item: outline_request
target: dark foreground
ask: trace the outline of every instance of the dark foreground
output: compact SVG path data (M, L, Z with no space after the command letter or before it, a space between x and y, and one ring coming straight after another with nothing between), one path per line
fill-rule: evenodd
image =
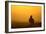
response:
M34 27L32 28L37 27L41 27L41 23L35 23L31 25L32 24L20 23L15 23L13 24L12 22L11 27L12 28L29 28L30 26L30 28Z

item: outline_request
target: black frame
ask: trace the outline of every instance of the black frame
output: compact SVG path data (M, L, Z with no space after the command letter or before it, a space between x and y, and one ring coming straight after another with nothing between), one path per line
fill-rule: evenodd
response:
M5 1L5 32L8 33L14 33L25 32L34 32L41 31L45 31L45 3L35 2L26 2L14 1ZM44 29L42 30L37 30L27 31L23 31L11 32L7 31L9 30L8 27L8 15L9 13L8 8L8 4L9 2L13 2L20 3L27 3L38 4L43 4L44 6Z

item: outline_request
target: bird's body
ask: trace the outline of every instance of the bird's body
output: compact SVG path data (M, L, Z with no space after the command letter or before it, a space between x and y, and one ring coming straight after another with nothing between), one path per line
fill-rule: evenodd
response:
M34 18L33 20L32 16L30 16L29 21L29 22L31 26L34 25Z

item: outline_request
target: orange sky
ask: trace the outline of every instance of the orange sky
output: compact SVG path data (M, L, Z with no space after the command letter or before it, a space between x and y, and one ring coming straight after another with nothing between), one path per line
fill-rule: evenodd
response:
M12 5L11 8L12 14L11 12L12 16L12 21L21 22L29 22L29 17L32 15L35 21L40 22L41 18L40 19L41 15L41 6L22 6Z

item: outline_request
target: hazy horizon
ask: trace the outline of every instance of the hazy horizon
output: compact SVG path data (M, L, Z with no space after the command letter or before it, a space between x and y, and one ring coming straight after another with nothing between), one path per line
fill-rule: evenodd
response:
M11 13L12 25L14 27L24 27L29 25L30 24L29 21L30 16L32 16L32 18L33 18L35 23L41 23L41 6L23 6L19 5L21 6L15 5L11 5ZM35 24L36 26L40 24Z
M11 9L12 7L11 12L12 10L12 19L13 21L24 22L28 22L30 16L33 16L34 20L40 22L41 18L41 7L39 6L20 6L12 5Z

